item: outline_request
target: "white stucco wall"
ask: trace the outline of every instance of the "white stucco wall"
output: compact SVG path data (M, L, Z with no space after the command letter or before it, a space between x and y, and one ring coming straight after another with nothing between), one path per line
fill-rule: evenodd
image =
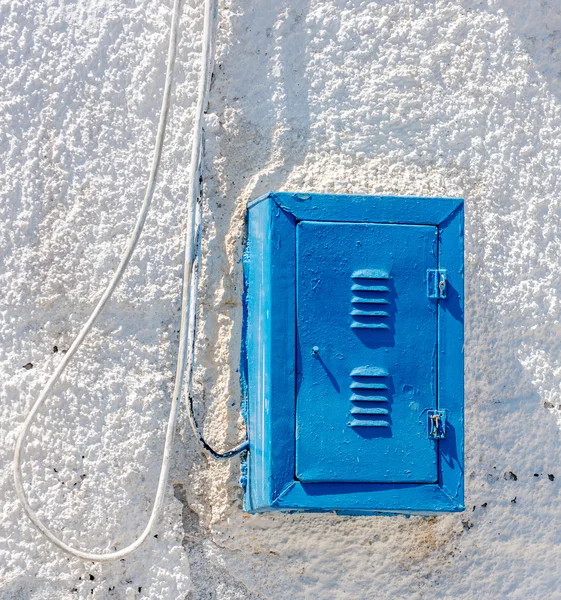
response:
M427 519L284 515L252 516L242 513L237 461L217 465L200 453L182 413L165 513L155 535L134 556L115 564L91 565L58 553L29 526L15 497L10 466L17 429L26 411L84 320L117 259L139 206L157 122L169 20L169 0L0 0L0 595L1 599L252 599L561 599L560 493L561 333L561 1L221 0L216 66L207 126L207 201L196 384L199 400L205 391L207 434L217 445L231 445L240 436L238 366L241 323L241 257L244 203L271 189L460 196L466 198L466 513ZM26 479L33 482L32 502L44 519L68 541L88 549L106 550L129 543L143 526L156 484L176 350L188 157L202 24L202 1L186 0L183 12L172 116L160 180L144 236L119 291L38 421L27 450Z

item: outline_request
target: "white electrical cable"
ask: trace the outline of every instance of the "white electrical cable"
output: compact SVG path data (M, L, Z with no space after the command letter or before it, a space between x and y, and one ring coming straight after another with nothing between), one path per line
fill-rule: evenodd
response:
M196 299L192 284L198 277L191 277L193 270L197 270L197 252L198 242L195 238L195 233L200 227L200 211L198 204L200 185L199 176L202 152L203 120L210 80L217 6L217 0L205 0L202 63L195 116L188 199L188 223L186 235L185 264L179 349L174 390L166 432L161 468L156 495L148 522L142 534L130 545L118 551L104 554L91 553L73 548L58 538L44 525L30 505L23 487L21 469L23 444L36 414L49 396L58 380L81 345L120 281L138 243L152 199L161 157L170 103L173 67L177 44L177 35L181 0L174 0L164 88L160 117L150 172L142 206L132 234L129 239L116 271L98 303L29 412L23 424L16 443L13 467L16 492L26 513L37 529L57 547L74 557L89 561L106 562L120 559L130 554L142 544L151 532L161 513L167 485L171 447L173 442L184 375L188 365L192 363L192 351L194 340ZM189 367L189 386L190 388L192 367Z
M191 394L196 330L196 314L200 250L202 231L202 197L201 192L204 127L203 121L212 72L216 28L217 0L207 0L207 12L214 17L213 25L204 36L203 61L203 71L200 81L195 126L195 138L193 143L188 200L188 224L186 233L182 298L179 347L175 381L174 397L180 397L185 373L187 372L187 383L188 413L191 426L201 445L216 459L228 459L248 448L247 440L232 449L222 453L217 452L206 442L197 422L194 412L193 399Z

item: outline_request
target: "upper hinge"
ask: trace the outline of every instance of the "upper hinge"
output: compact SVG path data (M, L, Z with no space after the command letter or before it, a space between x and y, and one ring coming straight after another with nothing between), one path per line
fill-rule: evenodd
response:
M440 269L436 269L434 270L427 270L427 296L430 298L446 298L446 293L447 279L446 270Z

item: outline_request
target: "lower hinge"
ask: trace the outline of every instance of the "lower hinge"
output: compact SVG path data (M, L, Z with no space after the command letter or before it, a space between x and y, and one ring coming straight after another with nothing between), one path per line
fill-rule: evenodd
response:
M446 434L446 412L443 410L427 410L428 418L428 437L432 439L441 439L445 438Z

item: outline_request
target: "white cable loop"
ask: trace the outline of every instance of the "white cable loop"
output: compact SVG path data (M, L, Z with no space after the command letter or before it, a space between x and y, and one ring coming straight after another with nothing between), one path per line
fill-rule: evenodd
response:
M13 466L16 492L28 517L38 530L56 546L74 557L89 561L106 562L123 558L138 548L150 534L161 512L167 485L171 447L173 442L183 379L187 366L193 359L187 352L194 338L194 332L189 329L189 312L194 312L195 302L190 296L191 276L196 257L195 226L200 185L199 174L202 152L203 120L209 86L214 40L217 0L205 0L202 63L195 117L188 198L188 223L186 236L185 264L179 349L174 389L166 432L161 468L156 495L148 522L142 534L131 544L119 551L101 554L78 550L68 545L53 534L40 520L30 505L23 487L21 469L23 444L35 416L52 391L56 383L79 348L120 281L138 243L153 196L162 150L170 104L173 66L176 52L178 26L180 10L180 0L174 0L172 14L164 90L159 122L151 168L142 206L132 234L129 239L116 271L90 316L42 391L26 417L16 442Z

